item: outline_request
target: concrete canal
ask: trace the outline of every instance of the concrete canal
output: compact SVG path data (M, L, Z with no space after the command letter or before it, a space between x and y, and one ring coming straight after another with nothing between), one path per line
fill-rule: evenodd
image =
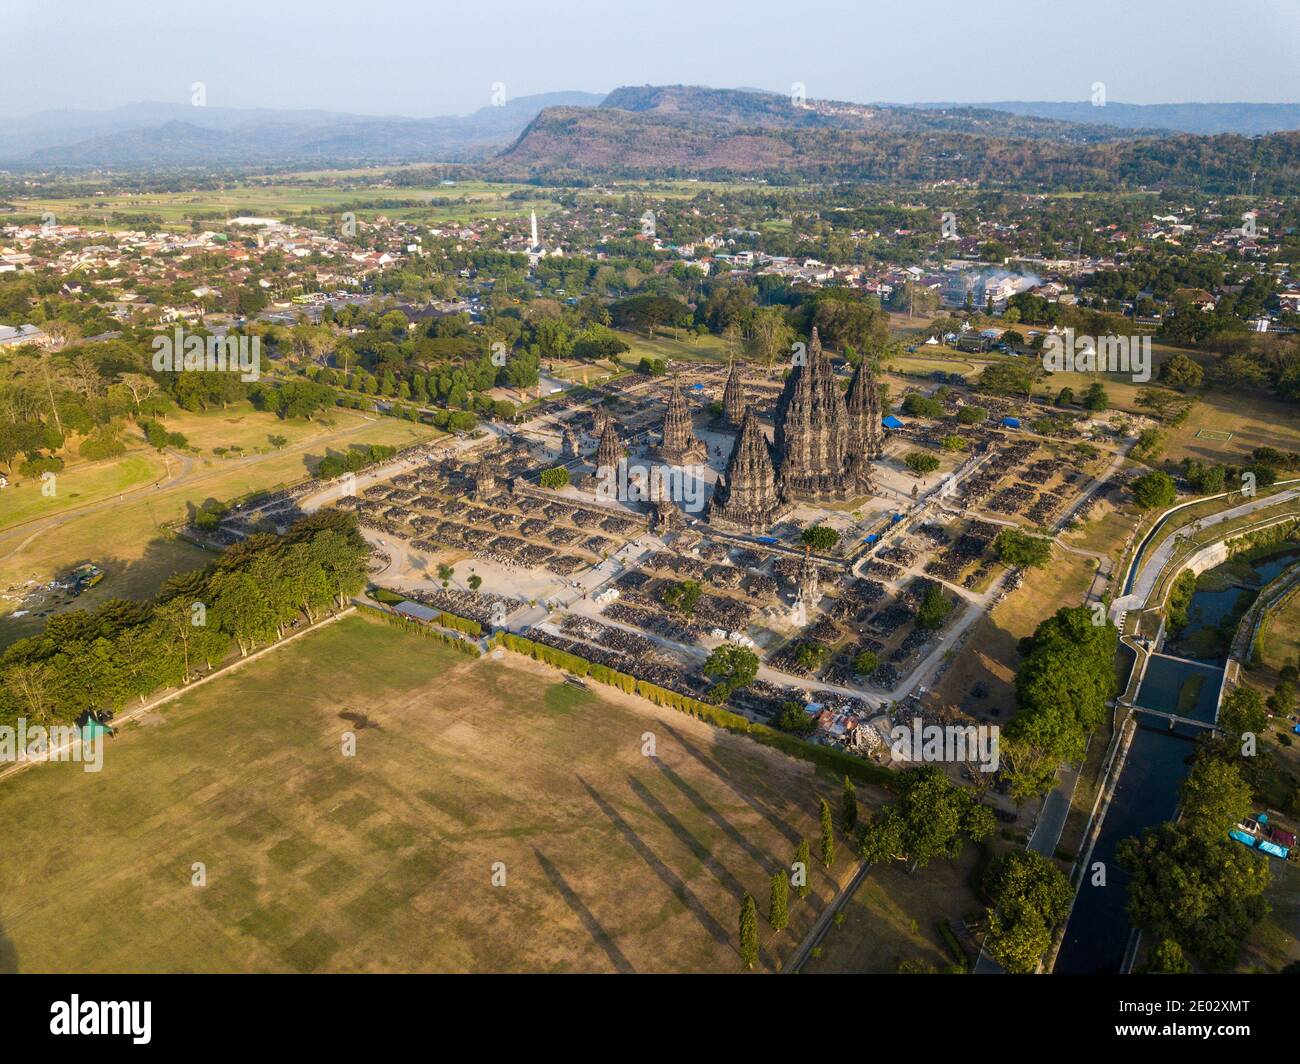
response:
M1187 623L1169 643L1170 652L1149 655L1133 707L1135 728L1086 865L1053 972L1071 974L1121 971L1133 932L1126 910L1128 875L1115 860L1119 842L1176 816L1179 788L1188 775L1196 737L1203 729L1193 722L1215 722L1232 628L1264 585L1300 559L1300 551L1291 545L1253 561L1231 560L1205 573L1187 604ZM1136 655L1121 645L1121 661L1131 669ZM1104 873L1104 883L1095 883L1099 862Z

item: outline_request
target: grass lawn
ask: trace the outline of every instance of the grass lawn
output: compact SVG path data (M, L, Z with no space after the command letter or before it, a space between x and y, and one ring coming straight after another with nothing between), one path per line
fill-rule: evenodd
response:
M142 448L118 458L94 463L70 464L54 478L55 491L53 495L43 495L43 481L25 478L16 480L0 494L0 529L111 497L163 477L165 472L163 459L154 451Z
M728 357L726 344L720 337L712 335L698 336L683 329L679 338L658 333L652 340L638 333L615 330L616 335L630 346L630 350L619 356L619 360L634 369L643 357L672 361L725 363Z
M557 672L514 655L476 661L372 619L354 615L180 698L110 741L98 775L65 764L27 771L0 784L0 817L7 826L4 863L0 863L0 971L735 971L739 899L749 890L766 914L769 876L789 864L801 836L816 846L818 798L836 799L837 786L806 764L621 693L566 687ZM791 903L792 926L779 936L763 927L761 967L769 969L793 950L839 885L814 862L811 898ZM356 756L341 753L346 731L356 735ZM192 885L196 861L205 866L206 886ZM642 755L648 732L655 739L657 759ZM492 885L494 866L505 871L505 885Z

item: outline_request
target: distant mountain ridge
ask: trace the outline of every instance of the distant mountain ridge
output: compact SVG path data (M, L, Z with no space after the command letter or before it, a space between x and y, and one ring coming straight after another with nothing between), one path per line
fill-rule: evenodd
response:
M1300 188L1296 151L1300 135L1267 131L1280 123L1300 128L1300 104L1222 104L1150 105L1070 103L870 104L796 97L760 89L723 89L683 85L620 86L609 93L561 92L522 97L466 115L426 118L367 116L320 110L287 111L140 103L101 112L54 111L21 119L0 119L0 167L8 169L85 168L136 169L315 165L322 166L424 162L474 163L489 177L551 181L608 176L718 176L794 180L970 180L1028 187L1107 187L1175 183L1222 192L1240 191L1259 170L1259 191ZM1187 125L1216 135L1182 133ZM1240 126L1252 139L1233 135Z
M1203 103L1197 102L1141 105L1110 101L1098 107L1086 101L999 101L973 104L923 103L910 105L922 109L969 107L1008 112L1018 115L1131 129L1159 129L1199 135L1233 133L1245 136L1255 136L1278 132L1300 130L1300 103Z
M645 86L620 86L606 96L599 108L654 115L665 120L678 118L703 124L794 129L834 128L848 130L914 132L942 130L980 134L1069 140L1082 143L1132 136L1132 131L1119 132L1113 125L1018 115L1005 109L992 109L969 105L951 105L947 107L914 107L896 104L869 104L808 98L795 102L790 95L751 89L717 89L701 86ZM1147 135L1160 135L1160 130L1144 130Z
M0 119L0 165L24 167L121 167L237 165L326 159L331 162L428 160L463 161L486 157L512 140L547 105L596 106L604 96L585 92L557 92L508 99L502 106L487 106L469 115L420 119L397 116L368 116L318 110L290 111L187 106L183 104L137 103L103 112L54 111L19 119Z
M962 180L1032 189L1175 186L1225 193L1246 192L1253 172L1259 175L1258 191L1300 191L1300 133L1277 133L1254 139L1227 134L1210 137L1078 123L983 108L904 107L793 99L775 94L681 86L641 86L615 89L598 108L550 107L540 112L508 149L484 167L488 174L504 178L560 182L601 176L639 178L761 178L776 182L882 180L921 181Z

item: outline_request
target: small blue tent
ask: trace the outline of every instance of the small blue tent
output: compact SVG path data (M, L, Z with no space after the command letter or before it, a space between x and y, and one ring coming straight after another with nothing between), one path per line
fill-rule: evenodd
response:
M882 419L882 425L887 428L892 429L897 429L903 427L904 423L899 419L891 414Z
M1003 418L1001 422L1001 426L1008 428L1021 428L1021 421L1017 418L1008 416Z

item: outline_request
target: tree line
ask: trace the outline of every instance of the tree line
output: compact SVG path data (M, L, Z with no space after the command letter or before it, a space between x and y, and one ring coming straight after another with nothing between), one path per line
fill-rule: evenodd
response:
M241 656L283 637L288 628L318 620L364 588L369 548L359 533L354 516L333 510L301 518L283 537L258 533L224 551L210 566L172 576L152 601L109 600L93 611L77 610L52 616L41 633L17 641L0 655L0 723L14 723L19 717L40 723L76 721L88 713L117 712L133 698L143 703L150 694L163 688L179 687L220 664L234 650Z

